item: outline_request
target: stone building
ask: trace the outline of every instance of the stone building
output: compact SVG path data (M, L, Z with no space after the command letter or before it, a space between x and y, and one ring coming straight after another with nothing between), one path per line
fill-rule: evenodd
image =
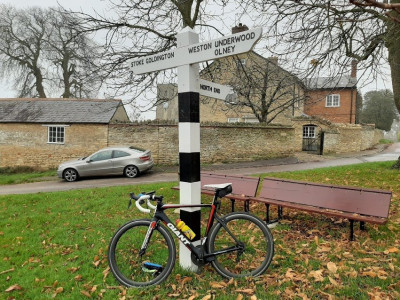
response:
M129 121L121 100L98 100L46 99L0 99L0 167L27 166L42 168L56 167L61 162L73 158L84 156L107 146L109 137L108 133L110 124Z
M294 75L279 66L277 57L265 58L252 51L238 55L219 59L214 61L200 72L200 78L220 84L232 86L237 97L223 100L200 96L200 122L207 122L236 123L234 122L256 123L260 122L268 124L273 123L289 125L292 117L300 116L303 112L303 105L305 97L303 82ZM178 121L178 111L177 86L172 84L158 85L157 99L159 104L156 110L156 118L160 120L171 120ZM232 29L232 34L248 29L244 24Z

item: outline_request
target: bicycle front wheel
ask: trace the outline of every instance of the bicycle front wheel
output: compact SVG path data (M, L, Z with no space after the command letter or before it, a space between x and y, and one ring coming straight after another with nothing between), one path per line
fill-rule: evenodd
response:
M174 266L176 257L176 249L174 241L169 232L159 223L153 232L146 250L144 253L139 253L151 223L151 220L134 220L124 225L116 232L111 241L109 246L108 259L111 271L116 279L122 284L128 287L143 287L158 284L165 280L171 272Z
M216 257L212 264L218 273L227 278L237 277L258 276L265 272L271 263L274 252L274 243L272 235L269 229L262 220L255 216L247 213L234 212L222 218L222 223L218 222L214 225L210 232L208 244L208 249L209 253L217 253Z

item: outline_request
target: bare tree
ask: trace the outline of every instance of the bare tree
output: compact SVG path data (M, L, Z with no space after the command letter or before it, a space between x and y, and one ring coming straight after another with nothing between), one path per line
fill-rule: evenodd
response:
M13 82L15 87L19 92L19 97L32 96L37 96L41 98L46 98L44 82L45 78L44 73L46 72L41 61L43 54L44 42L44 38L46 31L47 16L42 10L35 8L28 10L17 10L10 6L0 5L0 63L3 77L12 75Z
M250 53L214 61L211 65L202 72L202 76L213 81L232 86L236 96L234 99L227 99L226 108L242 113L246 113L252 115L261 123L268 124L275 120L280 116L284 116L290 118L300 113L300 109L305 101L304 86L300 79L279 66L277 57L265 58L260 56L254 52Z
M109 89L114 97L124 95L134 101L139 98L152 106L157 105L156 98L157 92L156 88L158 83L165 83L176 82L176 73L170 70L150 73L145 75L133 76L130 67L130 60L166 51L176 46L176 35L183 27L188 26L192 28L196 27L198 31L202 32L222 34L217 25L213 26L211 20L217 20L221 17L217 13L206 11L206 2L202 0L159 0L155 1L145 0L113 0L108 2L107 13L99 12L90 13L64 11L77 17L85 32L96 32L97 36L102 38L107 49L103 69L107 72ZM220 7L219 13L225 7L226 1L214 1L213 5ZM144 106L139 108L145 110Z
M81 33L79 24L73 19L71 15L67 15L58 10L53 9L49 24L53 30L48 31L46 38L47 59L56 67L57 76L55 76L54 80L57 86L63 89L62 98L89 98L97 94L102 82L103 74L101 67L101 54L100 47L91 39L86 35Z
M387 61L390 66L394 97L397 108L400 112L400 25L399 21L400 0L384 1L364 0L353 0L347 1L341 0L331 1L311 0L307 1L289 0L280 0L276 1L251 1L252 8L258 8L263 13L272 13L274 16L270 25L271 33L275 40L275 45L270 45L275 51L284 54L294 62L293 68L302 69L305 74L330 71L338 73L343 72L347 73L346 66L350 66L350 62L353 58L359 61L359 68L364 70L364 75L370 75L369 80L374 81L382 71L381 66Z
M65 16L57 10L36 8L16 9L11 6L0 5L0 53L1 75L12 80L19 97L36 97L45 98L49 94L54 93L61 88L63 98L75 97L80 98L96 95L100 87L102 78L99 60L100 54L99 47L86 35L81 33L77 24L70 20L70 16Z

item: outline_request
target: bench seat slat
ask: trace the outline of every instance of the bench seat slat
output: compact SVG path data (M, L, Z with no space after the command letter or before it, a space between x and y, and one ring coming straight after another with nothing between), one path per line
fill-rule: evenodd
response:
M350 220L360 221L372 223L381 225L386 223L387 219L383 218L368 216L357 214L349 213L317 207L290 202L285 201L281 201L273 199L263 198L250 198L249 200L283 207L315 213L322 214L329 216L346 218Z
M272 178L265 178L263 182L263 186L260 193L259 198L271 199L303 205L328 209L380 218L387 218L389 210L391 195L391 191L374 190L364 189L341 186L341 187L287 180Z

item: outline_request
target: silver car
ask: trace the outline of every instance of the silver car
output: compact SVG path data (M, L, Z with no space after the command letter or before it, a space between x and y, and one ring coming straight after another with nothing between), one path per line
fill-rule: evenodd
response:
M153 162L151 152L147 150L143 150L135 147L114 147L103 149L87 157L80 158L76 160L66 162L61 164L58 168L57 173L58 177L70 182L75 181L81 177L109 175L124 175L130 178L133 178L153 167Z

